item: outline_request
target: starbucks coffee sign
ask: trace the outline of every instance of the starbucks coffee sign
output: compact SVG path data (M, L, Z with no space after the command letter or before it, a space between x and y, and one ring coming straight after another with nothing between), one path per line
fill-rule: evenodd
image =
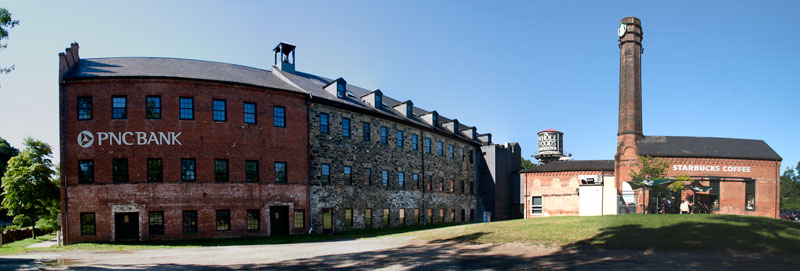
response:
M181 134L181 132L124 132L97 132L93 133L85 130L78 134L77 139L77 144L83 148L89 148L96 144L98 146L106 145L110 146L117 145L137 146L142 145L182 145L178 138Z
M737 166L726 166L704 165L682 165L676 164L672 166L672 171L695 171L718 172L752 172L751 167Z

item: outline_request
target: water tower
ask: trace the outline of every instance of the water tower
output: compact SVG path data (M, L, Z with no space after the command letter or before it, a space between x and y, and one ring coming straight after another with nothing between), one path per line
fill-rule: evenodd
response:
M548 129L538 133L538 153L535 157L540 164L546 164L553 161L562 160L569 160L569 157L563 154L563 133L552 129Z

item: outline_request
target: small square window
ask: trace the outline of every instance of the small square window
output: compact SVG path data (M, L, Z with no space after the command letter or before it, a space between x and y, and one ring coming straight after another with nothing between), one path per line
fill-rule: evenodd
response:
M329 132L329 119L328 114L322 113L320 113L320 133L324 134L328 134Z
M384 210L383 208L383 226L386 227L390 226L390 210L385 208Z
M259 181L259 177L258 162L257 160L246 160L245 163L245 172L246 182L253 183L255 183Z
M258 209L248 209L247 212L247 231L250 232L258 232L260 229L260 210Z
M534 215L541 215L542 213L542 197L540 196L536 196L531 198L531 214Z
M304 229L305 227L305 219L304 210L302 209L298 210L295 210L294 219L294 228L297 229Z
M286 127L285 124L285 107L276 106L274 107L273 108L273 117L274 127Z
M401 209L403 208L399 209L399 215L398 217L400 226L401 225L405 225L405 209Z
M182 215L183 219L182 223L183 225L183 233L191 234L193 233L197 233L198 231L197 218L197 211L195 210L185 210Z
M161 158L147 158L147 182L163 182L163 166Z
M438 141L438 156L443 156L444 149L443 148L443 143L442 141Z
M146 99L146 119L161 119L161 97L159 96L147 96Z
M365 227L370 228L372 227L372 210L371 208L367 208L366 210L365 208Z
M362 141L364 142L368 142L372 139L369 138L371 137L370 128L371 127L370 123L366 122L362 122L362 130L363 128L362 137Z
M350 208L346 208L345 211L345 226L352 226L353 222L353 216L352 209Z
M348 118L342 118L342 133L343 137L348 138L350 137L350 119Z
M346 185L352 185L352 170L350 166L344 166L343 170L344 176L344 181Z
M113 96L112 99L112 119L127 119L127 108L126 97L124 96Z
M405 184L404 181L404 172L399 172L398 175L398 185L400 188L404 188L405 187L404 184Z
M216 182L228 182L229 180L229 169L228 160L226 159L217 159L214 161L215 181Z
M193 99L192 97L180 97L179 99L180 113L180 119L183 120L194 120Z
M380 140L381 144L387 144L388 142L387 127L380 126Z
M247 124L256 124L257 122L256 104L254 103L244 102L243 105L243 122Z
M216 230L219 231L230 231L230 210L216 210Z
M196 180L195 177L195 159L181 159L181 180L184 182L193 182Z
M164 235L164 211L150 211L148 216L149 232L150 235Z
M388 170L382 170L381 174L382 176L382 185L385 187L389 186L388 185Z
M89 184L93 183L94 172L93 161L94 160L79 160L78 163L79 163L78 172L78 182L81 184Z
M330 168L329 164L322 164L321 167L321 180L322 184L326 184L324 185L330 184Z
M417 150L418 148L418 135L414 134L412 134L412 150Z
M397 130L397 147L402 148L403 148L404 140L403 131L399 130Z
M112 159L113 173L113 183L128 183L128 159L121 158L119 159Z

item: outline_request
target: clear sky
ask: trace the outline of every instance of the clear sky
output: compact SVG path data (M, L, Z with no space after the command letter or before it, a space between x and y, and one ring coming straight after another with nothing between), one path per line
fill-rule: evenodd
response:
M295 1L0 1L21 24L10 31L9 48L0 52L0 66L17 65L13 73L0 76L0 136L20 148L23 137L32 136L53 144L58 158L58 54L73 41L80 42L80 57L156 56L208 60L268 69L274 64L271 49L282 40L297 45L297 70L332 78L344 77L350 83L369 89L379 88L387 95L400 100L411 99L418 106L478 127L479 133L491 132L495 142L520 141L525 158L536 154L536 132L552 127L565 133L564 149L576 159L613 159L616 146L618 99L619 51L616 30L622 17L635 16L642 20L644 33L643 78L643 123L645 135L707 136L764 140L784 158L782 167L796 165L800 159L800 26L800 0L749 1Z

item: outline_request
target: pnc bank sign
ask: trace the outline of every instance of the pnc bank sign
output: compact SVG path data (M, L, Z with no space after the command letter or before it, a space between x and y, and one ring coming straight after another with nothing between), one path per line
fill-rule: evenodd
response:
M99 146L106 145L126 145L130 146L137 145L182 145L178 138L182 132L97 132L93 133L85 130L78 134L77 139L77 144L83 148L92 147L95 143Z

